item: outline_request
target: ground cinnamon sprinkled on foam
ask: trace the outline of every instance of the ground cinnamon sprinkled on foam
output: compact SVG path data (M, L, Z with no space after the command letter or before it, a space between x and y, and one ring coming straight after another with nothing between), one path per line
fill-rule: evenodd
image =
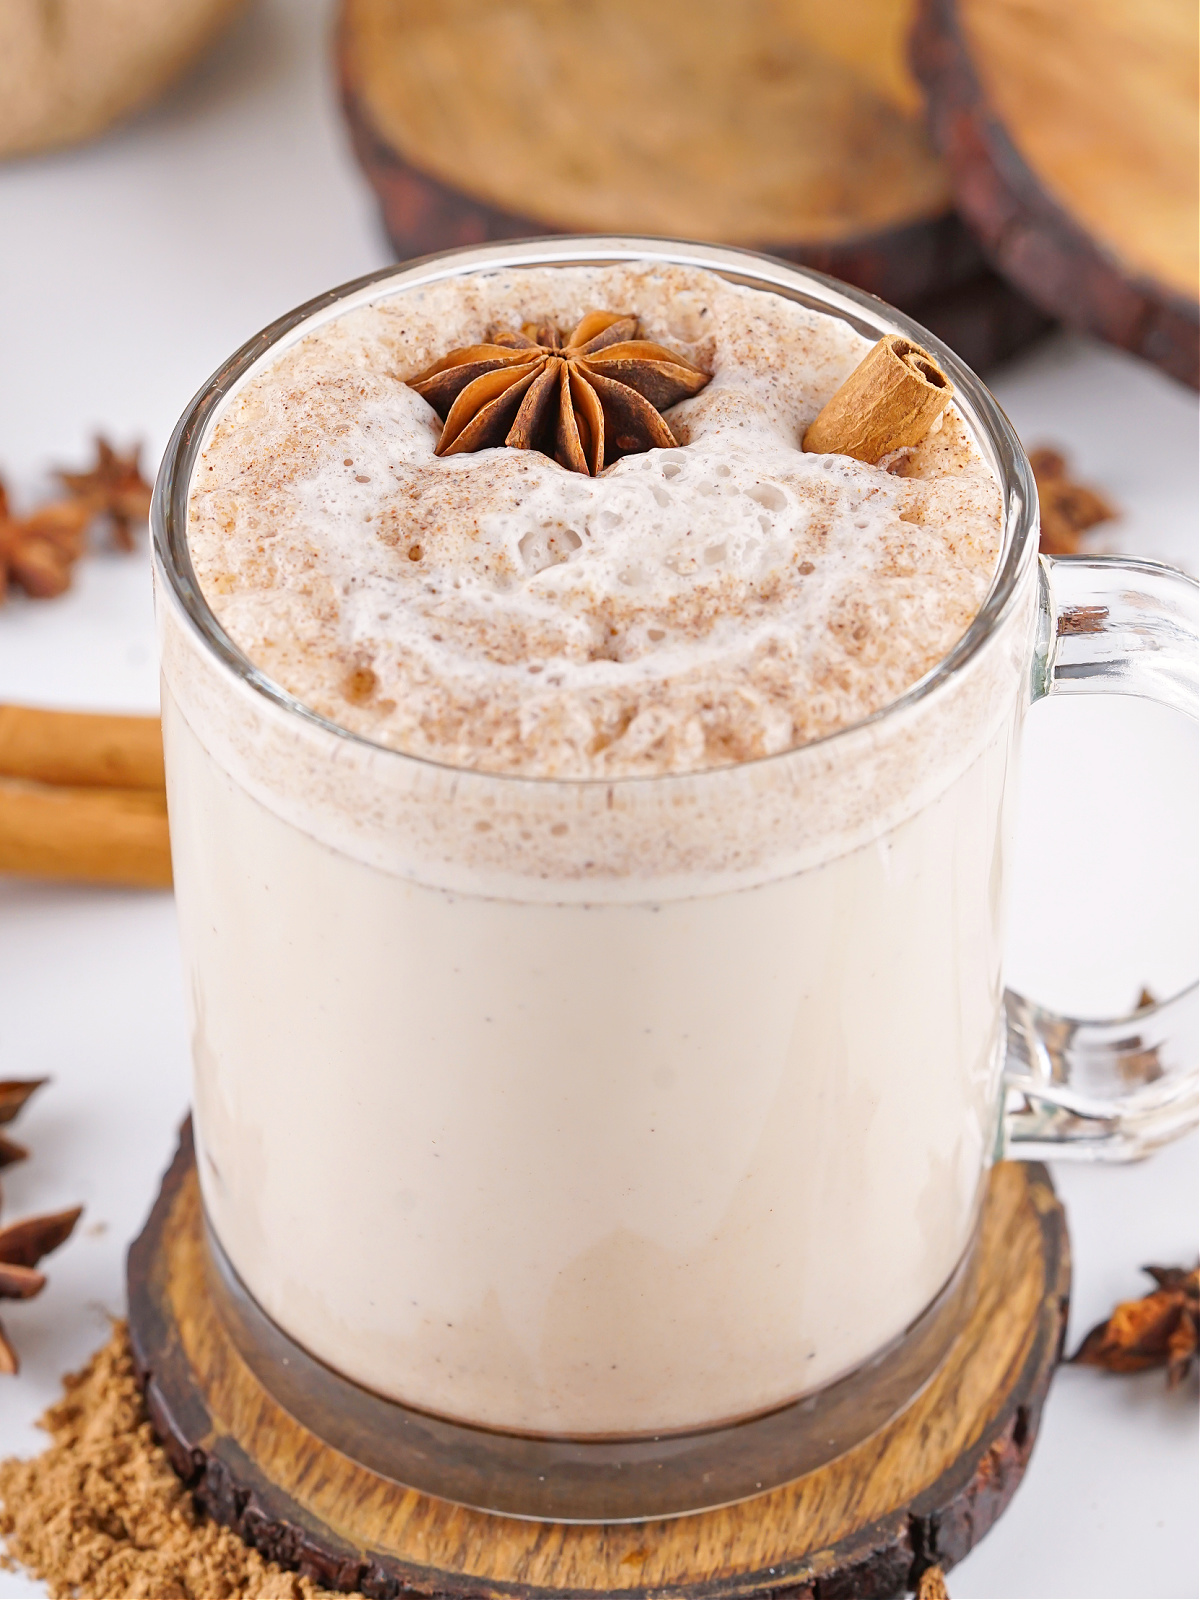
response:
M689 268L640 266L526 269L440 284L345 313L281 352L231 397L197 463L187 533L200 585L226 631L262 670L327 719L385 745L456 767L558 778L698 771L788 750L855 723L893 701L944 657L969 626L993 578L1000 541L999 488L952 406L941 429L887 470L842 457L802 453L804 429L871 343L839 320ZM713 376L703 393L668 412L680 448L628 456L592 480L533 452L501 449L436 458L440 419L403 381L454 346L534 316L567 326L600 305L636 313L644 335L671 343Z
M64 1398L46 1412L40 1423L54 1442L35 1459L0 1462L0 1531L6 1540L8 1566L19 1563L48 1584L52 1596L123 1600L317 1600L330 1593L264 1559L230 1531L200 1516L153 1434L136 1379L124 1323L116 1323L110 1340L79 1373L64 1378Z

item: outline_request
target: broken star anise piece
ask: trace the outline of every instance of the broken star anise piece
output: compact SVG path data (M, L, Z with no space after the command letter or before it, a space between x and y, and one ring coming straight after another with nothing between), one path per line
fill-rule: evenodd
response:
M35 1216L0 1228L0 1299L30 1299L45 1286L45 1275L35 1269L39 1261L62 1244L70 1235L83 1210L81 1206L57 1213ZM19 1358L0 1323L0 1373L15 1374L19 1369Z
M34 1079L14 1079L0 1080L0 1126L7 1124L15 1119L32 1095L48 1081L45 1077ZM0 1165L10 1164L0 1154ZM4 1140L0 1135L0 1150L3 1150Z
M1116 518L1118 511L1097 491L1076 482L1070 477L1066 460L1059 451L1044 447L1030 451L1029 457L1038 491L1040 511L1040 551L1050 555L1068 555L1078 553L1082 533L1096 524Z
M111 519L113 542L118 549L127 552L135 548L132 525L144 523L148 517L152 496L152 486L142 477L139 464L140 445L123 455L115 450L103 435L95 438L96 464L91 470L77 473L60 470L58 475L69 492L94 515L103 515Z
M14 1120L31 1096L49 1080L45 1078L0 1080L0 1127ZM0 1171L28 1158L29 1151L23 1146L0 1131Z
M34 1093L47 1082L47 1078L0 1080L0 1127L14 1120ZM0 1170L27 1158L29 1153L26 1148L0 1132Z
M1097 1366L1111 1372L1130 1373L1161 1366L1167 1369L1168 1387L1173 1388L1184 1379L1196 1357L1200 1323L1200 1266L1192 1269L1147 1266L1143 1269L1155 1282L1156 1288L1139 1299L1120 1303L1108 1319L1091 1329L1072 1359L1072 1363Z
M14 1120L34 1093L48 1082L47 1077L32 1079L16 1079L0 1080L0 1125L6 1124Z
M502 446L539 451L573 471L595 475L618 457L678 443L660 413L703 389L711 376L681 354L655 342L638 338L637 318L603 311L587 314L563 343L554 326L526 324L520 332L500 332L488 343L456 349L407 383L432 405L444 422L436 453L444 455Z
M85 533L91 514L87 507L74 501L55 502L41 507L24 518L12 515L4 486L0 482L0 602L5 598L10 581L18 584L31 598L53 598L69 588L72 566L82 553Z

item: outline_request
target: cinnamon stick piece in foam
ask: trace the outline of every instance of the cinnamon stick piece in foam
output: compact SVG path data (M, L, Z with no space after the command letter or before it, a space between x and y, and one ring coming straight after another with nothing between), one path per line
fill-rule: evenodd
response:
M899 335L889 335L877 342L830 399L804 434L803 448L807 453L844 454L873 465L891 452L920 443L948 405L954 393L951 382L931 355L913 342Z
M60 786L0 777L0 872L34 877L150 888L167 887L172 883L165 793L146 789Z
M0 775L53 784L89 787L94 786L161 791L165 787L160 722L155 716L124 716L48 710L16 705L0 705Z

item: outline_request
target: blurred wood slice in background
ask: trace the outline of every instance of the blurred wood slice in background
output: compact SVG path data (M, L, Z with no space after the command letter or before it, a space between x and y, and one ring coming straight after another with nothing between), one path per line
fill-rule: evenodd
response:
M954 211L948 172L928 141L919 91L905 61L914 0L586 0L343 0L338 45L343 96L357 154L380 200L388 233L401 259L467 244L557 232L652 234L730 243L801 261L875 292L931 327L973 365L989 366L1042 332L1049 321L993 274Z
M30 153L87 139L157 97L197 56L243 5L245 0L0 0L0 157Z
M1200 241L1197 66L1200 28L1195 0L922 0L911 47L913 64L927 92L933 137L950 165L958 206L1003 274L1050 313L1132 351L1196 387L1200 378Z

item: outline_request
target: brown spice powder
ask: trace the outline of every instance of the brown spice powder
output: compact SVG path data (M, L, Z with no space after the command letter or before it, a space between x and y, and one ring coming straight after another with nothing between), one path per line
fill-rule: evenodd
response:
M264 1559L229 1530L200 1516L153 1434L135 1376L125 1325L117 1322L110 1340L79 1373L64 1378L64 1396L39 1421L54 1441L43 1454L31 1460L0 1461L0 1532L6 1540L9 1566L19 1563L48 1584L54 1598L84 1596L99 1600L319 1600L330 1593Z

